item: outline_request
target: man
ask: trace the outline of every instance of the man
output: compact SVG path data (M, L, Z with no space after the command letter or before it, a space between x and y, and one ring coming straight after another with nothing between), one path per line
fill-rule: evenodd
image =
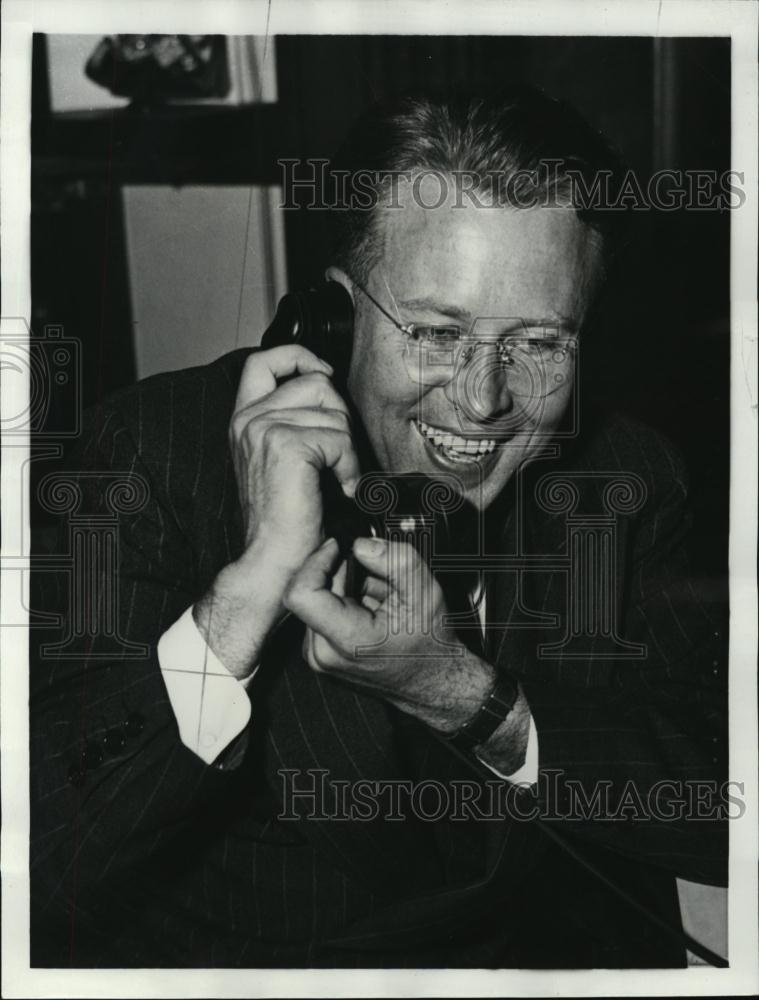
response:
M496 100L411 99L377 111L351 136L343 162L373 178L373 203L337 212L334 262L326 277L341 286L355 313L351 359L346 378L301 344L234 353L205 368L159 376L115 397L92 415L79 457L79 521L107 513L118 474L143 496L120 507L116 628L64 633L33 667L33 964L140 966L658 966L684 964L673 876L722 880L725 834L714 810L695 824L685 813L683 782L716 781L724 738L721 627L687 582L683 546L684 476L670 446L647 428L594 414L576 378L584 330L615 250L615 216L577 202L572 169L587 182L614 163L599 138L566 108L530 92ZM479 615L465 616L453 597L456 559L436 566L405 539L359 537L351 553L366 575L360 593L346 594L346 552L326 533L329 480L348 498L360 491L362 473L378 470L389 480L410 472L453 483L480 526L477 546L464 547L468 595L479 599ZM48 576L40 581L42 608L65 607ZM456 804L440 810L433 793Z

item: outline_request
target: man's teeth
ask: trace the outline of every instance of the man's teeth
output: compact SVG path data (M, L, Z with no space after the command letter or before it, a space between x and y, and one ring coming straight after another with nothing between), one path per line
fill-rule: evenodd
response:
M493 451L497 441L489 439L479 439L465 438L440 429L418 420L417 425L424 437L438 448L454 457L469 456L473 458L478 458L488 454Z

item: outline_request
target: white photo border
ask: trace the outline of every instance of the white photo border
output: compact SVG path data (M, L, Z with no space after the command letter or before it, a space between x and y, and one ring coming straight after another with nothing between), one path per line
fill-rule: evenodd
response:
M532 996L750 995L759 993L759 927L757 918L759 835L757 800L757 557L757 220L759 216L757 154L757 44L759 21L758 3L721 0L546 0L470 0L466 5L432 0L116 0L7 0L2 4L0 211L2 246L2 321L30 317L30 141L32 33L100 34L138 31L237 34L441 34L731 37L732 56L732 166L744 173L745 204L731 213L731 378L730 575L731 622L729 711L731 773L744 783L745 815L731 825L728 904L730 969L697 967L680 970L567 971L487 970L102 970L30 969L29 926L28 676L28 642L25 628L0 628L0 731L2 735L2 995L6 997L253 997ZM19 482L28 493L28 446L3 447L2 478L2 559L28 556L28 533L19 516ZM2 622L21 615L18 588L2 587ZM19 413L25 406L16 379L2 394L2 414Z

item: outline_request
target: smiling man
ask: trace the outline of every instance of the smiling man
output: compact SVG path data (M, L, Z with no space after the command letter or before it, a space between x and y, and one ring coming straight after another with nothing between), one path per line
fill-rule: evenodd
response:
M350 203L335 213L335 261L326 276L353 317L350 365L341 373L301 342L236 352L205 368L159 376L115 397L92 418L78 459L84 476L81 512L103 512L114 473L145 484L145 503L120 515L117 630L89 636L77 655L42 656L33 677L34 770L33 935L38 964L294 966L665 966L685 963L674 878L723 879L724 837L718 806L698 824L682 805L684 781L717 788L723 714L720 626L688 585L683 543L685 488L681 463L658 434L614 416L577 419L578 373L587 319L617 248L617 217L573 198L572 170L587 181L616 165L600 138L569 109L535 92L494 99L412 98L373 111L351 136L338 168L375 178L371 207ZM403 536L357 537L348 555L327 529L334 488L359 499L366 473L392 481L409 473L456 484L452 495L472 513L476 540L426 552ZM347 555L363 568L359 592L347 587ZM47 595L43 607L61 607L63 597Z

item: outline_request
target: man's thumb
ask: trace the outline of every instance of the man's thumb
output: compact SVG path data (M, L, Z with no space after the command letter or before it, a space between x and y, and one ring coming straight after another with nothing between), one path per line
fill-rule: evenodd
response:
M407 543L391 542L378 538L359 538L354 541L353 550L354 554L364 566L377 576L384 578L398 591L402 594L407 592L422 565L422 559L413 546Z

